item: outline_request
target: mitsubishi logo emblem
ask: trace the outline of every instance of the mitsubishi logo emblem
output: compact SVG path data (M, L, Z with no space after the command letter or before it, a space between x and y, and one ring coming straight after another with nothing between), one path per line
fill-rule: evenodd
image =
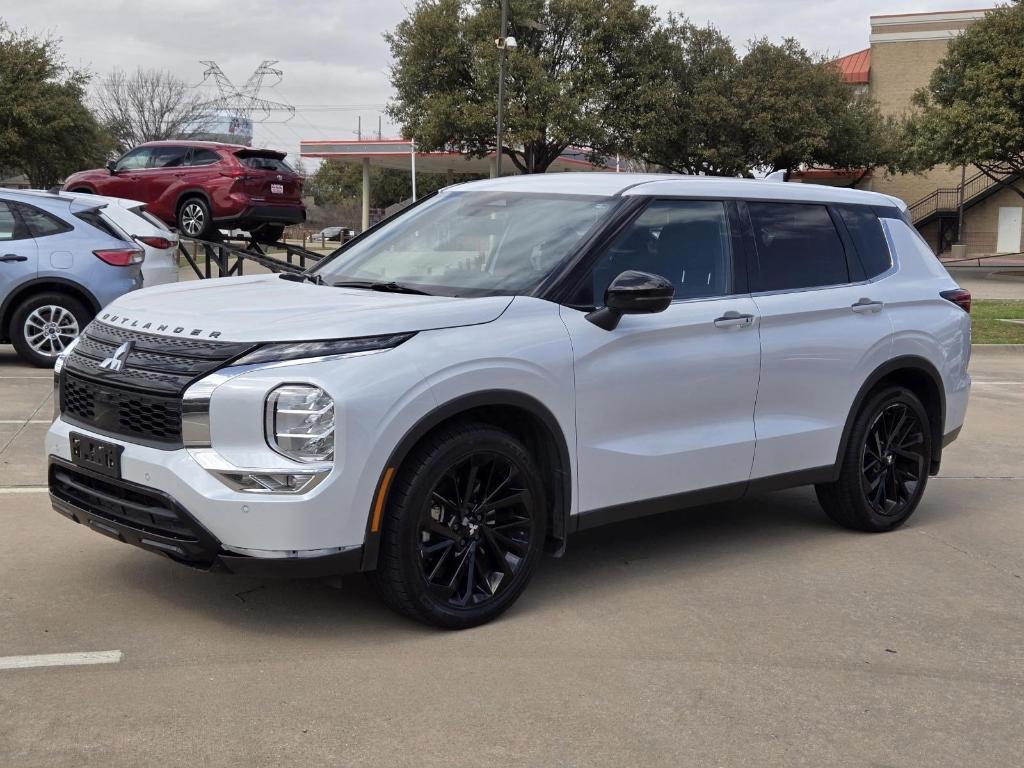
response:
M123 369L126 359L132 350L134 345L134 341L127 341L118 347L112 356L102 361L99 366L99 372L103 373L112 372L119 372Z

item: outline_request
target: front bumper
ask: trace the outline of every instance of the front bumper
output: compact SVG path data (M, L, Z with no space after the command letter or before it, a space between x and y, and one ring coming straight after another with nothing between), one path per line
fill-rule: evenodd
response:
M56 511L76 522L117 540L162 555L182 564L204 570L224 571L238 574L292 578L324 577L359 571L362 560L362 547L354 547L324 555L281 557L255 557L227 551L213 534L171 496L151 488L121 479L115 479L83 468L51 455L48 474L51 503Z

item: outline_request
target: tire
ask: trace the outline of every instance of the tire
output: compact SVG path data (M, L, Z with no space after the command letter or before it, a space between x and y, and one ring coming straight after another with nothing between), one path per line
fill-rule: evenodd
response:
M425 438L400 467L389 492L383 523L377 569L368 575L385 603L401 614L421 622L446 629L464 629L491 621L511 606L529 582L544 547L546 503L541 475L532 456L517 438L501 429L482 423L466 422L440 428ZM481 501L498 505L491 509L482 508Z
M67 294L58 292L47 292L34 295L22 302L12 314L9 336L18 354L25 360L35 366L52 368L57 357L85 327L91 319L93 313L79 300Z
M283 235L285 229L284 225L263 224L250 230L250 234L257 243L264 244L273 244L280 241Z
M926 411L917 396L905 387L891 386L871 395L856 417L842 461L838 481L814 486L819 503L831 519L844 527L867 532L883 532L893 530L906 522L916 509L926 488L932 448L931 427Z
M175 223L180 233L186 237L200 239L211 239L211 235L216 231L209 205L202 197L196 196L184 198L179 205Z

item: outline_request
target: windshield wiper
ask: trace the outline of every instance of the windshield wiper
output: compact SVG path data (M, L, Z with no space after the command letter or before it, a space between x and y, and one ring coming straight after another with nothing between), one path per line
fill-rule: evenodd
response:
M304 273L280 273L280 278L288 281L297 282L310 282L316 285L323 285L323 278L318 274L311 274L303 272Z
M386 282L356 281L343 281L341 282L331 283L332 287L355 288L384 292L421 295L433 295L426 291L392 281Z

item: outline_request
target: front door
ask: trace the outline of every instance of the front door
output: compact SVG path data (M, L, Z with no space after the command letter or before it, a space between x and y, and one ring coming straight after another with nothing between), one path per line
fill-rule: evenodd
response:
M760 355L755 304L745 292L737 292L736 264L742 257L732 234L726 204L719 201L666 200L653 202L594 265L573 305L601 304L605 288L613 278L628 268L661 275L674 283L676 300L659 314L624 316L615 330L605 331L588 321L584 310L563 306L562 316L572 340L576 391L579 511L609 518L628 516L630 511L669 510L684 503L690 492L711 490L704 498L734 498L741 495L749 474L754 451L754 409Z
M144 200L144 186L151 149L147 147L141 147L128 152L118 160L115 168L116 172L103 182L98 191L103 195L135 200Z

